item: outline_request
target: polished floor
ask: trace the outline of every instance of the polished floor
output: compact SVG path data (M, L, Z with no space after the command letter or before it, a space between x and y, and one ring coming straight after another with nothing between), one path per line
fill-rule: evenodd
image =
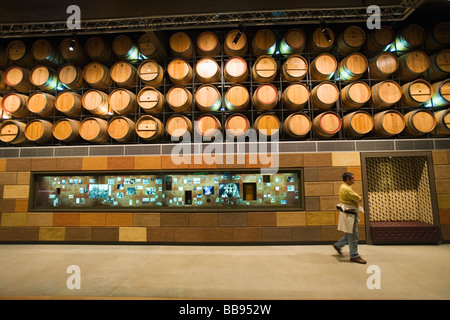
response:
M201 299L358 299L362 300L395 299L432 299L445 300L450 299L450 244L432 245L388 245L384 246L360 245L359 252L368 262L365 266L349 262L348 247L344 248L344 255L339 257L330 245L231 246L181 246L159 245L43 245L1 244L0 249L0 299ZM78 270L72 271L68 266L78 266ZM79 289L72 287L79 283Z

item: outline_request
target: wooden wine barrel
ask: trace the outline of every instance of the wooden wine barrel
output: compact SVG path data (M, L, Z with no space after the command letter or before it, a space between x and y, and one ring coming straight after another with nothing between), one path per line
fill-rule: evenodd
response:
M264 113L257 117L255 121L254 122L253 127L257 132L266 136L272 136L278 134L279 134L280 129L281 125L279 118L274 114L270 113Z
M299 55L294 54L289 57L283 64L281 69L281 73L284 80L291 82L299 81L305 78L308 70L308 65L307 60L303 57Z
M225 131L228 136L233 137L239 137L244 135L250 128L250 123L246 116L242 114L238 113L234 113L228 117L225 123Z
M430 100L432 95L432 89L430 84L426 80L418 79L411 82L407 83L402 86L402 96L401 101L403 106L410 107L417 107Z
M193 97L192 93L182 86L175 86L170 88L166 95L166 98L169 108L175 112L182 112L191 111L193 104Z
M366 71L368 67L368 62L366 57L360 53L354 52L346 56L339 64L339 76L341 80L348 81L352 81L360 79Z
M305 47L306 41L306 36L303 30L296 28L292 28L287 31L283 37L280 42L280 53L286 55L298 54L303 52Z
M364 30L357 26L353 25L345 28L345 29L338 37L336 41L338 54L345 56L351 53L356 52L363 46L366 40L366 35Z
M430 65L430 61L428 56L422 51L416 50L403 55L398 58L399 63L398 74L400 80L404 81L408 81L413 80L417 78L428 69Z
M228 59L225 65L224 72L224 77L227 81L235 83L242 82L246 81L248 77L249 71L248 72L247 62L241 57L230 57L232 58Z
M89 60L85 52L82 44L77 40L71 37L69 37L62 40L59 45L59 50L61 55L66 62L71 63L77 65L83 65Z
M375 114L374 119L374 130L377 136L386 137L391 137L401 133L404 130L405 126L403 115L399 112L395 110L386 110Z
M12 66L5 71L4 78L6 84L12 87L16 90L20 92L26 92L33 88L30 79L31 74L30 70L22 68L18 66Z
M436 125L436 121L433 113L429 110L422 109L418 109L409 112L404 115L405 127L405 132L412 136L421 136L429 133L433 131Z
M423 75L430 81L435 81L443 79L450 75L450 50L446 49L439 52L435 54L430 57L430 64L429 68L425 71Z
M224 45L224 53L229 56L243 56L247 53L248 49L248 45L247 38L244 32L242 32L238 30L230 30L232 31L228 32L225 38Z
M271 55L275 52L276 46L276 38L274 32L268 29L259 29L255 34L253 38L252 45L252 51L253 55L257 56L264 55Z
M81 122L80 126L80 130L79 132L81 137L85 140L92 143L99 143L99 144L107 142L109 137L107 130L108 124L106 120L94 117L88 117Z
M131 91L124 88L119 88L112 91L109 96L109 103L113 111L121 115L128 115L135 112L136 107L137 103L136 95Z
M446 21L442 21L433 26L432 32L428 32L425 40L426 46L428 50L437 50L445 48L450 45L450 22Z
M397 70L399 65L397 57L393 54L389 52L383 52L370 59L369 64L369 72L372 78L383 80L389 77Z
M39 39L34 42L31 48L32 53L35 60L40 64L48 66L54 68L58 68L64 61L59 52L57 48L49 41L45 39Z
M192 130L192 124L191 120L186 117L182 115L172 115L166 122L165 131L173 138L178 138L188 133L191 134Z
M450 105L450 79L446 79L432 84L433 93L431 101L432 101L433 107L441 107L445 106Z
M214 59L207 57L206 57L199 60L196 65L196 76L198 81L202 83L212 83L220 81L221 71L221 70L218 64Z
M73 142L78 140L80 136L80 122L77 120L67 118L63 118L58 120L53 127L53 136L58 140L68 143Z
M283 92L282 96L283 106L287 109L294 110L298 110L303 108L307 104L310 94L308 87L304 84L298 83L293 83L286 88Z
M391 45L395 38L395 31L389 26L384 25L380 27L382 28L372 30L368 33L365 48L370 56L373 56L378 54L385 50Z
M274 85L270 84L263 84L259 85L252 96L252 100L253 104L257 109L262 110L272 110L277 106L279 99L278 89Z
M321 113L314 118L313 123L313 129L316 135L320 138L330 138L337 134L341 128L342 124L342 121L338 114L332 111L328 111Z
M43 66L37 66L32 69L30 79L31 83L40 89L46 91L52 91L58 89L59 83L56 71L50 68Z
M235 84L227 89L224 99L224 103L227 109L231 111L241 111L247 109L250 102L250 95L246 87L239 84Z
M135 128L137 135L142 139L146 141L155 141L159 140L163 137L164 131L163 123L157 118L150 115L144 115L139 118L136 123Z
M331 79L336 71L337 67L337 61L335 57L330 54L326 53L322 53L314 59L311 63L310 67L310 71L312 79L317 80L327 80Z
M159 40L156 35L152 32L147 32L139 38L137 46L140 53L145 56L146 59L152 59L158 61L162 61L166 56L166 47L161 47L161 43L159 43Z
M77 117L81 115L82 111L82 98L80 94L74 92L68 91L63 91L56 96L55 103L55 108L60 112L70 117Z
M53 95L43 92L34 92L29 98L27 103L27 107L30 112L44 118L50 116L54 114L55 104L55 98Z
M274 80L277 73L277 64L275 60L271 57L266 55L260 55L252 66L252 73L253 79L257 82L262 83L266 83L271 82Z
M103 64L110 64L114 59L111 47L109 43L102 38L96 36L88 39L85 45L85 51L89 58L94 61Z
M147 86L140 90L137 96L137 102L139 106L143 109L145 113L158 113L163 111L164 107L164 101L165 103L164 95L159 91L151 86Z
M221 45L217 36L214 32L208 31L203 31L197 38L197 54L200 56L207 56L209 57L219 55L221 50Z
M83 77L86 82L93 88L101 90L105 90L112 86L113 82L110 76L110 72L109 68L97 62L92 62L85 67L83 71Z
M111 78L119 87L128 88L134 88L137 84L137 69L131 63L124 61L119 61L114 64L111 68L110 73Z
M222 102L221 95L219 91L214 85L204 84L198 88L195 94L195 101L197 106L201 111L206 112L218 111L221 107Z
M0 126L0 141L5 143L16 144L20 144L26 142L26 138L25 133L26 124L22 122L14 120L4 120Z
M27 107L27 104L29 97L23 94L15 93L9 93L3 98L2 103L3 109L7 112L14 116L19 118L26 117L29 113L29 111Z
M25 135L28 140L32 142L41 144L49 142L52 138L53 134L53 125L51 122L41 119L36 119L27 123L25 130Z
M118 116L113 118L109 121L107 130L110 137L117 141L122 142L128 142L134 138L135 132L135 122L130 119L126 117L122 116Z
M161 86L164 81L164 71L162 67L155 60L147 59L140 64L138 68L138 74L143 83L148 86L152 86L156 88Z
M106 116L113 113L110 106L108 96L105 92L98 90L92 89L84 93L82 99L82 103L83 107L93 115L102 116Z
M345 86L341 91L341 100L344 107L352 109L357 109L362 107L370 100L371 94L371 89L369 85L364 82L360 81L356 81Z
M205 114L198 117L194 124L194 129L196 133L203 137L206 137L210 139L214 139L215 138L221 134L222 127L220 121L214 116L209 114Z
M9 60L15 64L21 67L26 68L31 68L33 65L34 59L30 48L27 48L27 44L23 41L19 40L14 40L10 42L6 48L6 54Z
M130 63L137 63L140 57L140 53L137 46L134 42L129 36L125 35L120 35L115 37L112 43L111 47L113 52L119 60L126 61Z
M369 133L373 130L374 122L373 117L369 113L364 111L359 110L345 115L342 119L343 126L346 136L351 137L359 138Z
M168 76L172 83L179 85L185 85L191 82L193 75L193 71L191 65L186 61L182 59L173 59L173 60L169 62L167 69Z
M292 137L297 139L305 137L311 130L312 124L311 120L306 114L299 112L290 115L284 120L283 125L283 129L284 133Z
M188 34L184 32L176 32L170 37L169 44L170 50L173 56L179 58L185 59L187 60L192 58L194 50L194 46L192 41Z
M376 84L371 88L372 94L371 93L372 99L372 106L376 108L387 108L392 106L400 100L402 96L401 86L397 82L390 80L386 80Z
M5 81L5 72L1 70L0 71L0 91L10 91L12 89L11 86L7 85Z
M309 45L309 49L312 54L317 54L330 52L335 40L335 36L333 31L329 28L324 28L324 30L320 27L316 29L315 29L310 40ZM330 36L329 37L328 39L326 35Z
M59 81L60 82L66 87L72 90L77 90L83 87L84 83L83 72L81 68L75 65L71 64L66 64L64 65L58 69L57 73L57 77Z
M450 109L446 109L435 112L434 115L436 122L435 133L438 135L450 135Z
M424 29L420 26L416 24L410 24L397 33L394 42L395 47L396 51L404 52L413 50L417 48L424 43L425 39L425 33Z
M327 81L322 82L313 88L311 92L311 100L314 106L320 109L328 109L334 106L339 97L339 89L334 83Z

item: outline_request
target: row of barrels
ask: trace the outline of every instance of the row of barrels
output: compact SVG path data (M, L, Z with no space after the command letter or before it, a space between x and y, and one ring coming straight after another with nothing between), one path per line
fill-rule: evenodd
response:
M257 86L252 94L243 84L236 84L229 87L225 92L223 96L217 87L211 84L204 84L197 88L194 94L183 86L172 86L165 95L151 86L146 86L136 94L126 88L117 88L109 94L97 89L90 89L82 95L71 91L63 91L55 96L46 92L36 92L29 96L19 93L9 93L1 101L2 109L6 116L18 118L23 118L33 114L43 118L51 117L57 114L63 114L69 117L78 117L86 111L91 114L102 117L107 117L114 114L127 115L137 113L138 106L145 114L159 114L164 112L166 104L174 112L189 112L193 110L195 105L201 112L213 112L227 109L233 112L248 110L253 106L255 110L268 111L281 107L290 110L300 110L308 107L308 101L311 101L312 107L322 110L330 109L337 106L339 100L341 107L347 109L359 109L366 106L378 109L386 109L397 105L407 108L414 108L426 104L435 107L443 107L450 104L450 78L431 84L424 80L417 79L400 86L397 82L390 80L385 80L370 87L366 82L360 81L351 82L340 90L333 82L325 81L320 83L309 90L308 86L302 83L292 83L281 92L271 83L261 84Z
M221 136L222 126L218 118L210 114L205 114L197 118L193 125L190 119L182 115L175 115L169 118L164 126L161 120L156 117L149 115L142 116L135 122L128 117L118 116L107 121L101 118L89 117L81 121L68 118L63 118L54 123L41 119L32 120L26 124L16 120L5 120L0 127L0 140L5 143L16 144L21 144L29 142L41 144L48 143L53 137L63 142L68 143L84 140L93 143L106 143L111 138L119 142L130 142L137 136L144 141L153 142L162 140L165 132L177 141L182 137L193 132L211 140ZM450 109L445 109L434 113L425 109L416 109L404 115L395 110L388 110L377 113L372 117L369 113L359 110L345 115L342 119L337 113L330 111L324 112L316 116L312 121L306 113L298 112L289 115L282 124L277 116L272 113L263 114L257 117L253 124L253 128L256 132L269 136L274 136L282 130L288 136L298 139L306 137L312 128L317 138L332 138L343 128L347 137L360 138L373 131L378 137L391 137L404 132L411 136L422 136L426 134L450 135ZM251 127L249 120L244 114L236 113L229 116L225 123L225 135L235 138L247 135Z
M303 29L295 28L289 29L278 42L274 31L267 29L261 29L255 32L250 46L246 34L241 30L232 30L227 33L223 42L223 51L226 56L244 56L252 47L252 54L256 56L263 55L272 55L277 48L284 55L303 53L307 43L309 52L318 54L331 51L334 46L339 54L344 56L363 49L371 55L377 54L391 45L398 51L407 52L425 45L427 49L433 51L444 48L450 44L449 22L438 22L428 34L422 27L416 24L408 25L396 33L393 29L387 26L372 30L366 36L366 31L355 25L347 26L336 38L333 31L327 27L321 27L314 29L308 42ZM74 37L68 37L62 40L58 45L46 39L39 39L33 42L31 46L21 40L14 40L7 45L6 49L0 50L0 67L3 68L10 63L30 68L35 62L54 67L59 66L66 62L78 64L85 64L91 61L103 63L110 63L116 59L136 63L139 59L150 58L161 60L166 56L164 46L151 32L141 36L137 42L127 35L116 36L111 43L99 36L94 36L88 39L84 45ZM172 56L187 59L191 59L195 52L200 56L215 56L221 54L222 45L216 33L211 31L201 32L196 38L196 44L186 32L179 31L171 35L169 42L169 48Z
M433 82L444 78L450 74L450 50L445 49L429 57L422 51L413 51L398 58L390 52L383 52L369 60L363 55L359 53L352 53L338 63L335 57L328 53L323 53L312 60L310 64L302 55L292 55L284 61L279 71L284 81L295 82L305 79L309 71L310 79L323 81L333 79L336 73L337 79L348 81L357 81L367 73L369 78L380 80L386 79L395 74L401 81L411 81L421 76ZM139 79L143 84L158 88L164 84L165 71L161 65L154 60L149 59L144 61L137 67L127 62L121 61L117 62L110 68L98 62L92 62L82 69L74 64L66 64L57 70L43 65L39 65L30 70L17 66L13 66L0 73L3 79L0 83L0 90L8 90L12 88L20 92L26 92L36 87L41 90L52 91L65 88L76 91L87 86L101 90L106 90L115 84L119 87L128 88L137 87ZM268 83L274 81L278 73L278 62L272 57L265 54L256 59L251 68L252 80L257 83ZM223 76L226 81L232 83L241 83L248 80L250 72L247 62L241 57L234 56L225 61ZM199 60L195 67L195 76L197 81L201 83L216 83L221 81L222 70L214 58L206 57ZM167 67L167 74L172 84L179 85L191 84L194 76L193 67L185 60L178 58L170 61Z

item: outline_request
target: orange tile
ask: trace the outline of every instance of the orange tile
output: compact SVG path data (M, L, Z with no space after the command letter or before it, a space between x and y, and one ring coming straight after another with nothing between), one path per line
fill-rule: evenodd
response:
M79 222L79 226L105 226L106 224L106 214L104 213L95 213L82 212L80 215Z
M134 169L134 161L135 163L134 157L108 157L107 164L108 171L109 170L130 170Z
M106 213L105 225L108 226L133 226L133 214L131 213Z
M15 210L15 212L27 212L28 210L28 199L16 199Z
M161 169L161 156L137 156L135 157L134 158L134 169Z
M65 213L55 212L53 215L53 226L63 227L64 226L79 226L79 220L80 214L78 213Z
M107 170L107 162L108 158L106 157L85 157L83 158L82 159L82 170Z

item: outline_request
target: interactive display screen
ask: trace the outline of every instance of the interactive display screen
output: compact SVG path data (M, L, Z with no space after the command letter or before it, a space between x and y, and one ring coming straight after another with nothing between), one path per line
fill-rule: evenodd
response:
M33 173L33 181L30 198L30 210L50 210L54 211L77 210L148 210L169 211L174 209L179 210L243 209L243 208L260 210L277 208L292 209L302 209L303 205L301 171L292 171L268 175L264 175L258 172L224 172L158 173L106 173L84 174L62 174L54 175Z

